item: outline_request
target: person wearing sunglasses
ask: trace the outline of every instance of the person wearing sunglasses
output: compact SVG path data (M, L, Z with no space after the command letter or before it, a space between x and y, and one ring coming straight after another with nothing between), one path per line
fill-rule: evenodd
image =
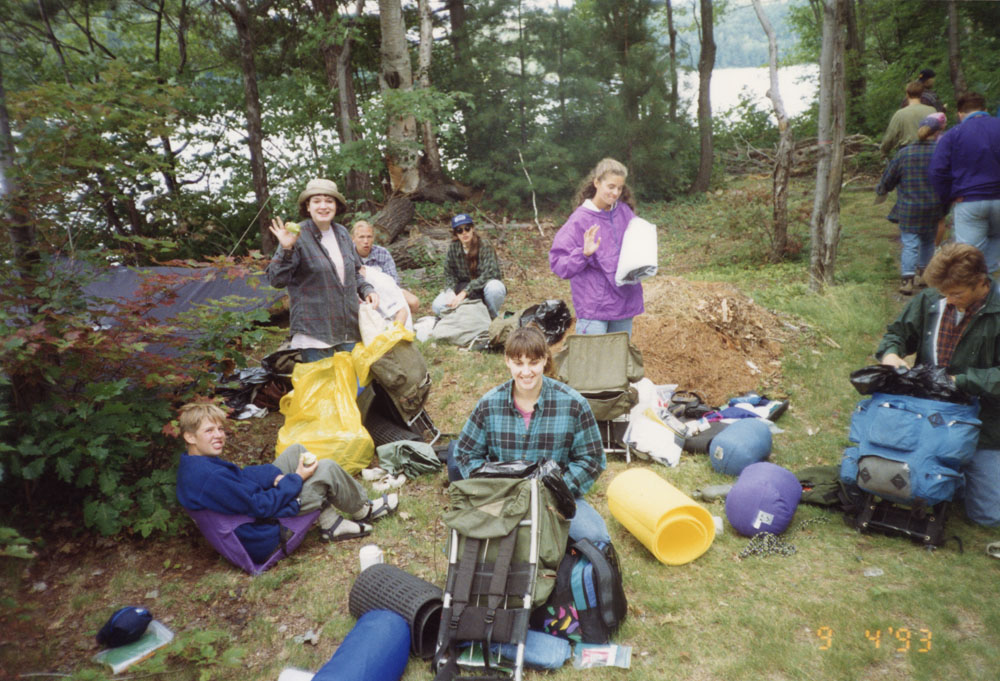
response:
M496 253L489 242L479 236L470 215L462 213L453 217L451 224L453 240L447 252L444 271L448 288L441 292L432 303L432 309L437 316L449 308L455 308L467 299L483 300L492 318L497 316L507 294Z

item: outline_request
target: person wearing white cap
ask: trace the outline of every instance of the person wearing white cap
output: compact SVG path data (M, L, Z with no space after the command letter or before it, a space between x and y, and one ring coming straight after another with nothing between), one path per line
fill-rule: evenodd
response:
M311 362L331 356L337 351L350 351L360 339L358 320L360 297L377 307L378 295L361 273L362 265L347 229L333 220L346 210L346 201L334 182L327 179L312 179L299 196L300 217L305 218L300 225L284 222L280 217L273 220L270 229L280 244L267 268L268 279L273 287L288 289L290 301L290 319L291 347L300 350L302 361Z

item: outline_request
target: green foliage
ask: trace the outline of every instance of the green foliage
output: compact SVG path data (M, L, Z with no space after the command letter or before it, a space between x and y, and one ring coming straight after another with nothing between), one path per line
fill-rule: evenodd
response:
M166 649L171 658L178 658L198 670L197 681L209 681L218 677L223 673L225 668L235 668L240 666L247 651L240 647L228 647L233 639L227 631L209 629L181 633Z
M0 407L4 446L0 450L6 506L45 497L47 513L67 511L80 516L84 525L108 536L126 530L143 535L174 531L174 453L178 446L165 427L173 418L173 403L207 392L216 380L211 371L230 362L240 367L246 363L241 348L255 347L265 332L256 325L267 317L262 312L240 313L232 301L224 301L164 323L154 322L147 313L173 296L170 278L151 278L133 300L87 301L81 287L90 278L86 270L48 261L22 280L9 279L0 292L0 346L3 351L2 369L14 389Z
M32 541L21 536L15 529L8 527L0 526L0 557L8 557L26 559L31 559L37 557L31 550Z

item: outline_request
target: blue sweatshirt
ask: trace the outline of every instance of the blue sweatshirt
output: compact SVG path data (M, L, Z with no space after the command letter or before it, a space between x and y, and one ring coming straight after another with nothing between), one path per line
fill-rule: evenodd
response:
M298 497L304 484L301 477L294 473L285 475L275 488L272 481L283 472L272 464L253 465L243 468L217 457L182 454L178 468L176 492L179 503L185 508L193 510L210 510L231 515L247 515L262 520L299 515ZM274 523L255 522L242 525L236 529L235 533L255 563L264 562L280 544L280 527Z
M930 182L942 201L950 202L960 197L967 201L1000 199L1000 120L984 112L972 112L961 123L943 134L938 141L928 169Z

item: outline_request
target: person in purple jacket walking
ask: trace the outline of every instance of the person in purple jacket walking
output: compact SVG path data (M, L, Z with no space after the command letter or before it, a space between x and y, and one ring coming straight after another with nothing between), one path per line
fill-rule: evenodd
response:
M624 234L631 219L635 216L632 195L626 183L628 169L621 163L608 157L599 162L583 182L577 197L577 207L555 236L549 255L550 268L559 277L570 281L573 303L577 315L576 334L596 334L626 331L631 336L634 317L644 311L642 286L638 283L617 286L615 276Z

